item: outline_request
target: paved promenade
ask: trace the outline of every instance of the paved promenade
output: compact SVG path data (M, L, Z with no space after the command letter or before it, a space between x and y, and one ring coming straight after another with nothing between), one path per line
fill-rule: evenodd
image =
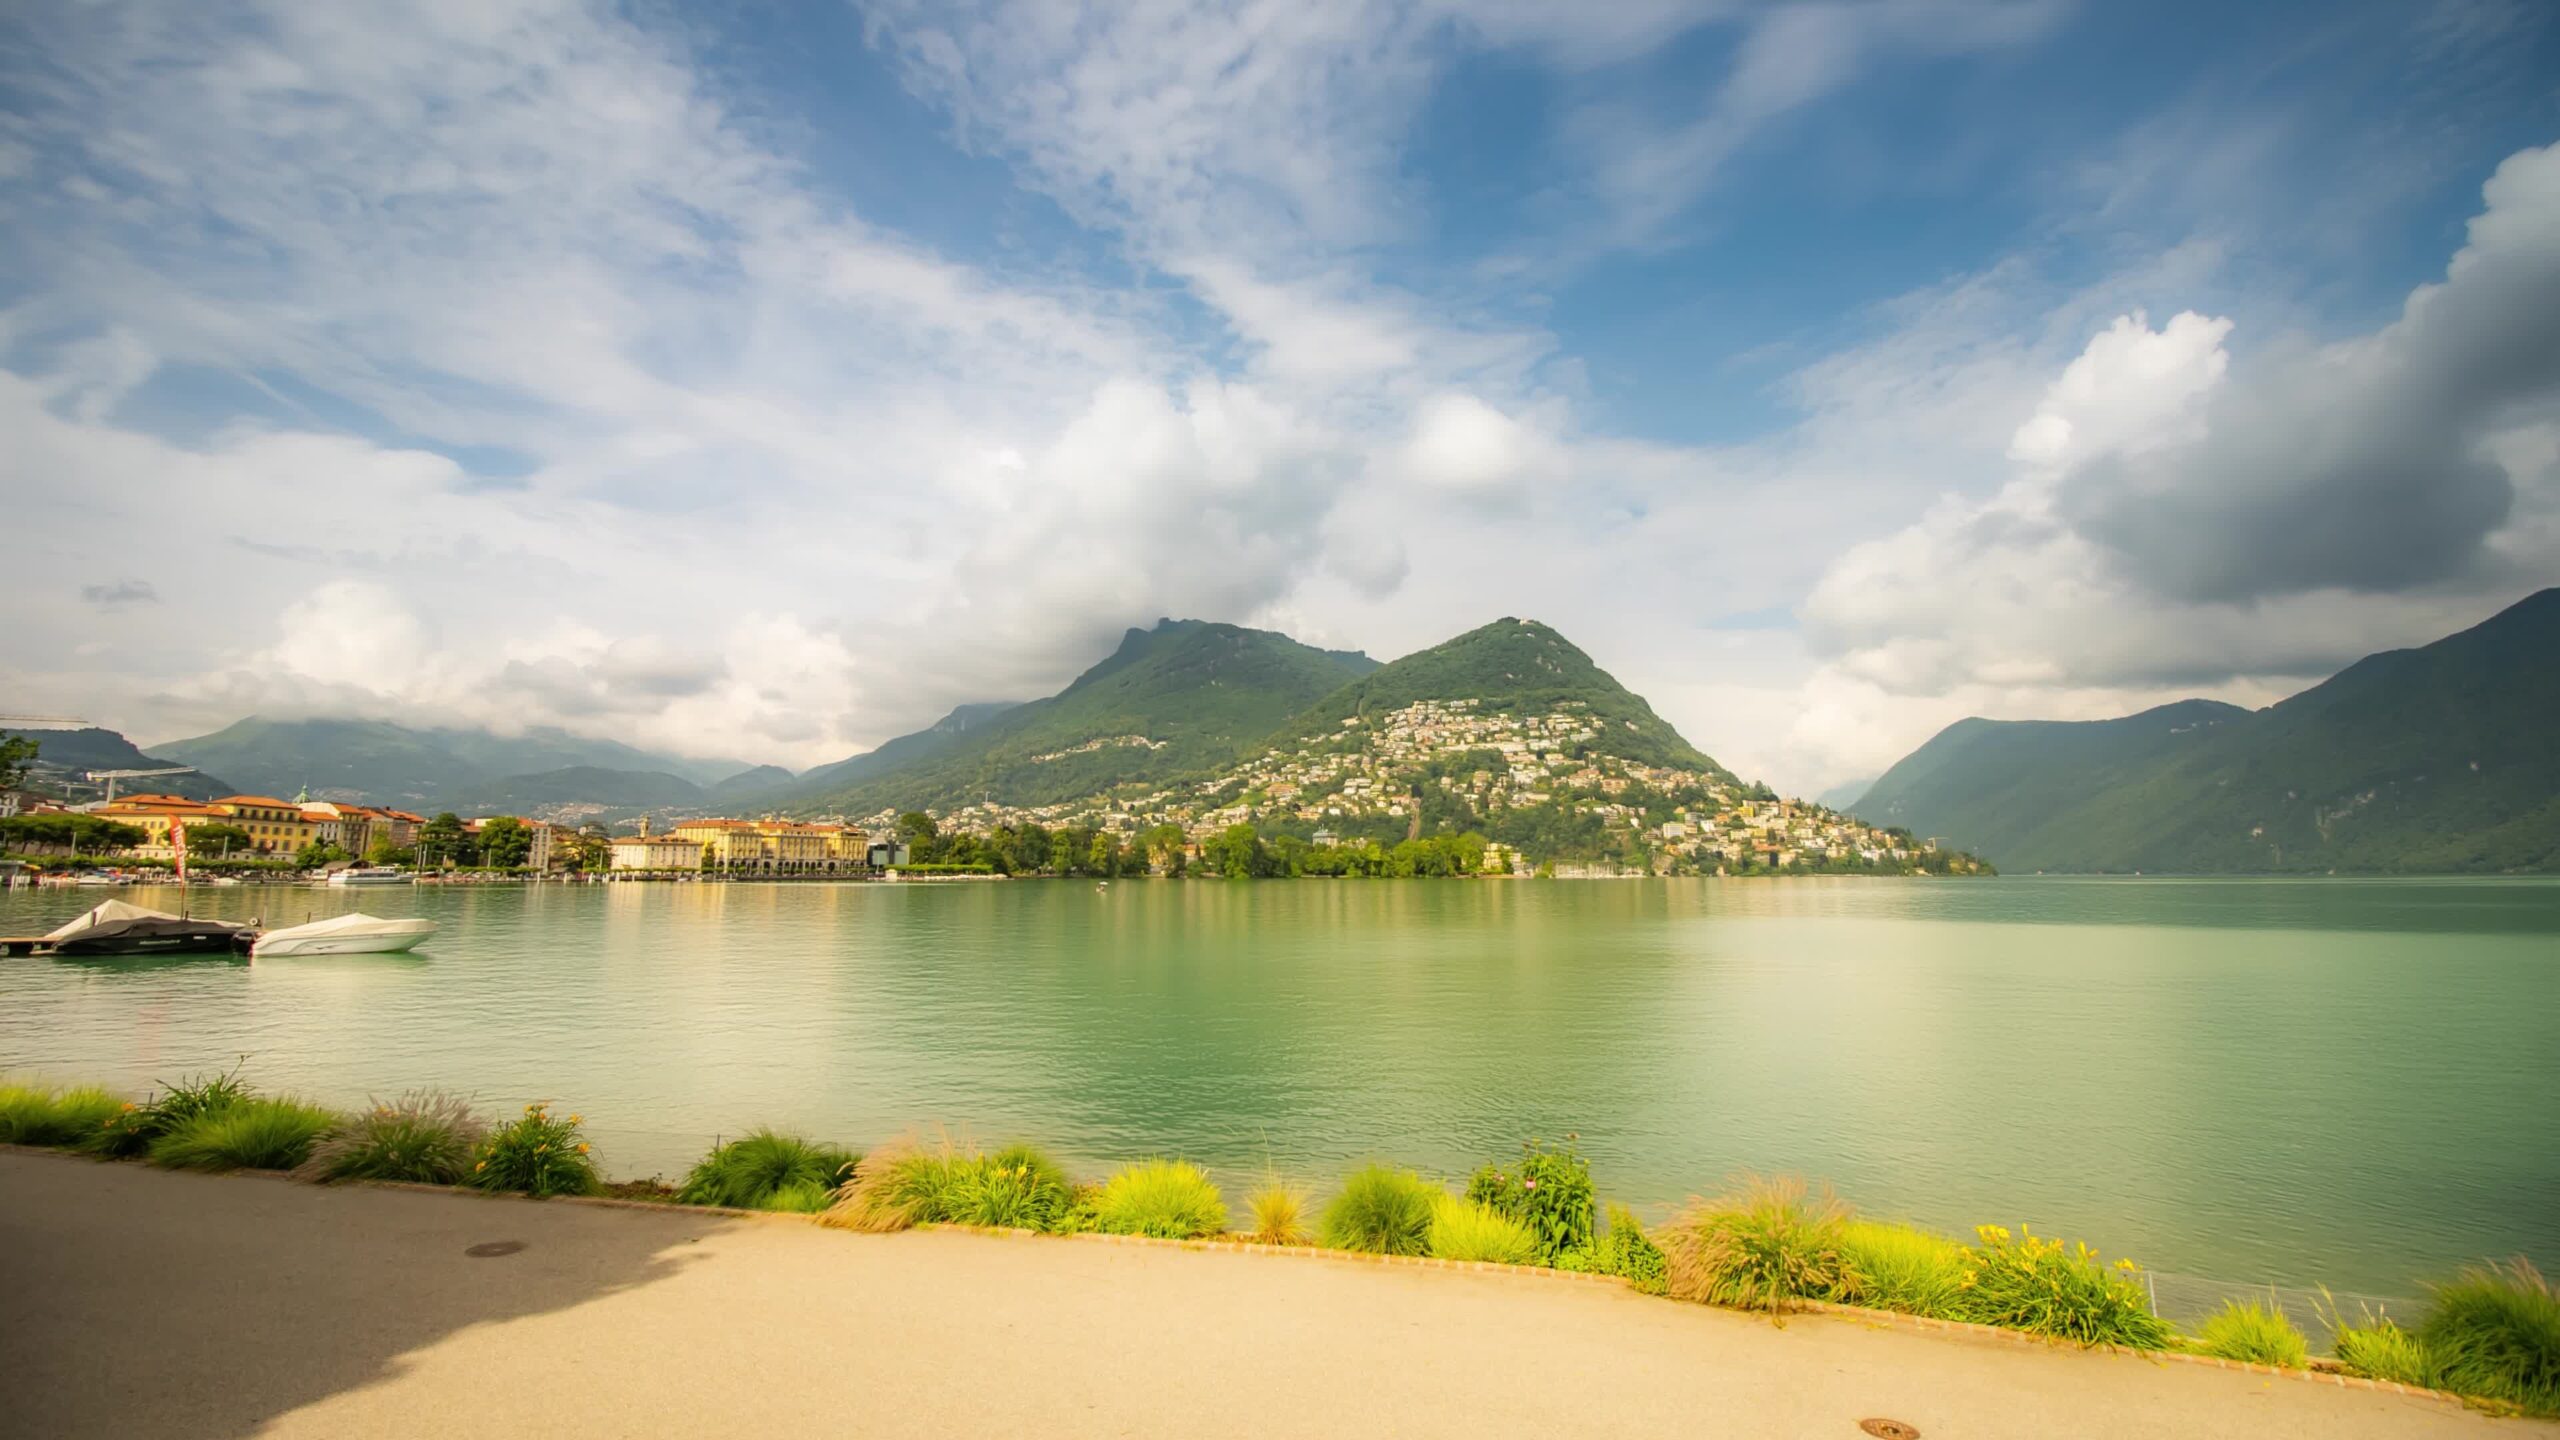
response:
M1858 1438L1861 1418L1892 1417L1933 1440L2141 1437L2544 1437L2560 1427L2488 1419L2437 1401L2167 1363L1800 1316L1786 1325L1547 1278L947 1232L861 1237L788 1222L380 1190L325 1190L262 1177L203 1177L25 1153L0 1153L0 1434L10 1437L326 1437L823 1435L896 1436L1710 1436Z

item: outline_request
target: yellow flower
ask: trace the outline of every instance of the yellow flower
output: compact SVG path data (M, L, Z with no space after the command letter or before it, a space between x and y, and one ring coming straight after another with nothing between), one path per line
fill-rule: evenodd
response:
M525 1113L529 1115L540 1114L541 1107L537 1104L528 1104L525 1108Z
M581 1142L575 1146L578 1153L583 1154L588 1153L590 1147L585 1143Z
M122 1104L121 1108L123 1111L130 1112L138 1108L135 1102L127 1101Z
M475 1163L475 1172L485 1171L486 1167L486 1160Z
M574 1125L582 1123L582 1116L574 1112L569 1118L569 1123Z

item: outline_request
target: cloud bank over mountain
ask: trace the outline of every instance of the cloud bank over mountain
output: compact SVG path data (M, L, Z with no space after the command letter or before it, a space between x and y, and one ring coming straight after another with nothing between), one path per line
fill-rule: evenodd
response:
M2140 17L2011 0L1867 9L1650 1L1571 14L1513 2L852 5L783 17L526 0L454 8L242 4L88 7L0 20L0 489L21 535L0 693L163 739L260 711L569 729L659 749L806 765L843 756L975 699L1048 692L1159 615L1223 618L1390 657L1506 613L1554 622L1720 759L1798 790L1872 772L1957 714L2099 714L2194 690L2255 704L2367 651L2467 624L2560 568L2560 176L2545 17L2485 9L2462 27L2376 8L2299 37L2279 19ZM2182 24L2221 27L2166 99L2104 82Z

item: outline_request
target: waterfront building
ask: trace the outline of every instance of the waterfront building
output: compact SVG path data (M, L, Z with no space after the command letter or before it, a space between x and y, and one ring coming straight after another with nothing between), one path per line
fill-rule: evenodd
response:
M699 871L705 854L702 842L676 834L650 834L644 829L641 834L614 838L610 843L612 870L642 872Z

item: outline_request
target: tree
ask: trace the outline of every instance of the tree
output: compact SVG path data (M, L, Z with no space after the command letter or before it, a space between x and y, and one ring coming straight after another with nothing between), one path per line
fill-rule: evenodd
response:
M516 817L501 816L483 822L478 838L483 864L502 867L519 867L528 864L533 843L532 831Z
M17 787L25 780L39 751L39 742L32 736L10 735L0 738L0 789Z
M478 862L478 847L456 813L448 811L439 814L420 827L417 848L426 863L471 865Z
M910 811L900 814L896 822L896 830L899 836L911 845L927 844L939 837L939 828L932 816L924 811Z
M335 843L324 840L314 840L301 847L293 858L297 868L308 870L317 869L349 859L348 853Z
M413 849L397 845L387 834L374 840L368 850L365 857L368 864L378 866L406 865L414 862L415 854Z
M184 826L185 847L193 858L217 858L236 853L247 854L255 849L254 837L243 827L221 823L207 823Z
M1165 822L1149 828L1138 837L1138 841L1154 868L1169 876L1179 876L1185 867L1187 837L1181 825Z
M1228 827L1202 845L1202 862L1211 872L1229 878L1251 878L1271 873L1271 857L1253 825L1248 822L1240 822Z

